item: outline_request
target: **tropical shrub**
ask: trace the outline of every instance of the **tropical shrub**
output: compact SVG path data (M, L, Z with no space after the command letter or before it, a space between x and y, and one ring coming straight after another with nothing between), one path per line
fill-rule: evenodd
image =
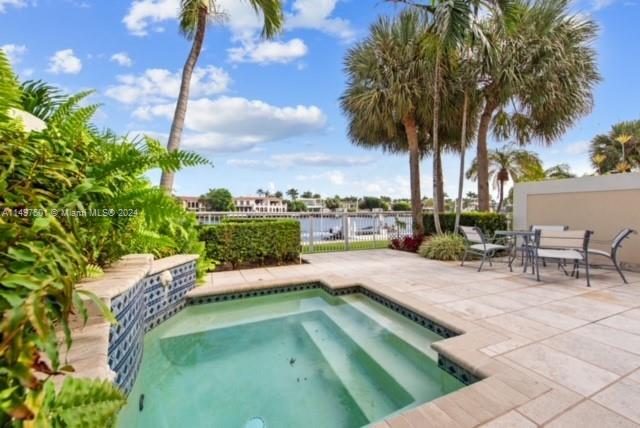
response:
M439 235L435 235L425 241L419 248L418 253L422 256L429 259L445 261L451 261L460 260L465 251L465 242L462 236L452 233L444 233Z
M401 238L395 238L391 240L390 244L390 248L393 249L410 252L416 253L424 238L424 237L405 236Z
M149 139L129 140L117 137L111 132L99 132L89 122L98 107L94 105L79 106L90 92L67 96L41 82L28 82L20 86L4 54L0 51L0 312L0 426L113 426L118 409L124 404L124 397L111 383L67 378L57 392L52 380L73 370L61 356L73 345L68 317L73 313L87 315L81 296L96 297L74 287L81 278L98 274L104 266L130 252L149 252L161 256L184 252L202 252L205 245L198 243L195 217L187 215L173 198L149 184L142 174L153 168L176 170L184 166L203 164L206 160L194 154L182 152L168 152L156 141ZM41 130L26 131L23 121L15 119L16 111L27 112L44 122ZM96 299L108 320L116 322L104 305Z
M462 212L460 220L460 224L464 226L475 226L480 228L487 237L493 236L496 230L506 230L508 223L507 217L504 214L492 212ZM455 213L450 212L446 212L439 215L443 232L454 232L455 220ZM425 214L424 219L425 233L428 235L435 234L435 228L432 214Z
M411 209L411 205L409 201L403 201L397 201L392 204L392 210L395 211L410 211Z
M206 244L206 252L208 257L221 263L229 263L234 269L245 264L280 264L285 262L298 260L301 248L300 231L300 223L295 220L281 220L261 219L257 221L234 219L228 219L219 224L203 227L200 237Z

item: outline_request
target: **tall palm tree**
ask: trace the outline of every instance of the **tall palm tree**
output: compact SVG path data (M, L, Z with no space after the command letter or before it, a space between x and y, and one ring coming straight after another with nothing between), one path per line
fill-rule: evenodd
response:
M348 79L347 88L341 98L341 107L349 119L349 136L354 144L370 148L375 147L394 153L409 152L412 215L414 236L422 236L424 232L422 213L420 181L420 159L426 151L427 132L421 124L427 123L427 101L430 97L426 90L428 83L424 71L429 69L428 58L423 49L428 27L424 15L406 9L393 20L383 16L371 26L369 36L348 51L345 62Z
M265 196L266 193L264 189L260 188L258 190L257 188L256 194L259 196Z
M432 94L433 98L432 125L433 168L434 172L434 224L437 233L441 233L441 229L438 212L443 208L444 200L440 134L442 98L442 87L444 82L452 77L443 71L443 66L450 56L460 50L464 52L462 58L470 61L474 46L486 51L483 58L489 59L488 51L489 45L480 25L478 18L480 8L500 21L504 16L508 16L511 8L511 0L466 0L432 1L428 3L422 3L416 0L390 0L403 3L418 8L434 17L433 24L430 29L432 36L427 41L432 47L435 56ZM456 229L459 223L461 209L464 166L464 152L466 148L467 124L469 116L469 101L468 86L463 86L464 96L460 140L461 166L459 180L456 215Z
M494 187L498 189L499 195L499 201L496 211L501 212L504 199L504 189L505 185L510 179L516 182L522 177L526 176L531 169L541 168L541 161L536 153L521 149L507 146L501 149L490 150L488 154L489 166L489 175L493 179ZM475 181L478 179L479 165L477 158L475 158L466 174L467 178Z
M593 42L597 34L597 26L593 20L569 12L570 0L517 0L516 10L509 28L505 28L493 19L487 23L494 53L492 60L484 70L480 80L483 108L478 126L478 138L477 147L479 210L489 210L489 164L487 138L491 127L496 138L501 139L515 138L519 144L525 144L533 140L538 140L545 144L551 144L581 117L591 110L593 102L593 88L600 79Z
M210 21L220 22L225 16L217 0L181 0L179 19L179 25L180 31L188 40L192 40L192 47L183 68L180 90L175 110L167 147L169 151L179 150L184 125L189 97L190 86L193 72L199 58L204 40L207 26ZM283 23L282 6L280 0L246 0L256 13L262 13L263 19L262 37L269 38L274 36L281 30ZM174 172L164 170L161 177L160 186L168 192L172 191L174 179Z

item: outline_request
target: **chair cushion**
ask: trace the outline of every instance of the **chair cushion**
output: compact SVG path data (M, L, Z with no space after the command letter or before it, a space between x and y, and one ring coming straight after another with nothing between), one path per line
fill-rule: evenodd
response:
M476 244L470 245L470 247L469 248L480 251L488 250L505 250L509 247L502 245L486 243L486 247L482 244Z
M575 250L551 249L538 249L538 257L541 258L565 259L578 260L583 260L583 255L579 251Z
M593 249L589 249L588 252L589 254L593 254L602 256L610 258L611 256L610 252L605 251L601 250Z

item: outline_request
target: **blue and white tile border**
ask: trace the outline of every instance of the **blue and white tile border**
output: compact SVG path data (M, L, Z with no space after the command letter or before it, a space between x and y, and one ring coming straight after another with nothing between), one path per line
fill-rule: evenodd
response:
M179 255L153 261L152 255L131 255L125 257L105 272L104 276L96 280L83 281L78 287L91 291L103 300L109 306L118 323L101 329L105 324L95 307L90 309L91 317L87 327L77 327L78 332L74 336L74 340L83 340L83 336L94 326L105 332L92 343L93 347L106 348L106 359L107 367L101 367L99 371L90 367L76 375L110 379L126 393L131 390L140 367L143 351L144 334L151 329L180 311L185 306L185 295L196 285L196 267L197 255ZM96 349L94 353L102 355L103 351Z

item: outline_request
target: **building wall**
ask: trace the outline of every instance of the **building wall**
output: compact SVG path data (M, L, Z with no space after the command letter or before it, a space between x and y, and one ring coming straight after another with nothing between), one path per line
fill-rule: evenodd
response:
M632 173L539 182L516 184L514 191L514 229L525 229L534 224L556 224L567 225L571 229L585 229L594 230L591 247L608 251L612 239L623 228L630 227L640 231L640 174ZM640 235L632 235L624 244L620 253L621 261L629 267L636 269L640 268Z

